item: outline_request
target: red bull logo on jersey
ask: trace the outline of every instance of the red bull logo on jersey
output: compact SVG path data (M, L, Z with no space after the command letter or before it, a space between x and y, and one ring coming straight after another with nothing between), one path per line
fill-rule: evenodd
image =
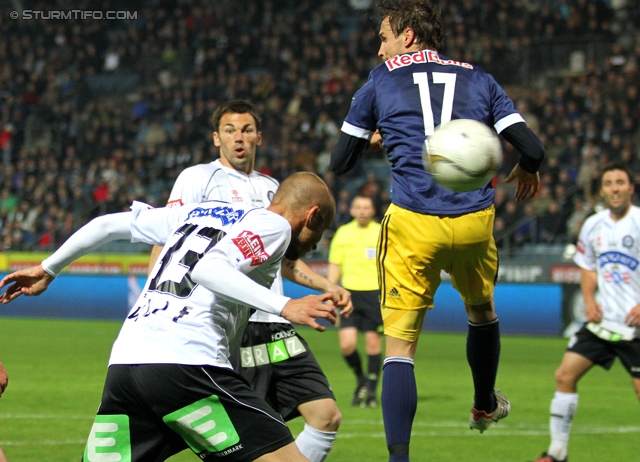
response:
M598 260L599 267L603 267L607 264L612 264L625 266L634 272L638 266L638 260L628 255L615 251L610 251L599 255Z
M198 217L209 216L220 219L223 225L231 224L236 222L244 215L244 211L239 209L237 210L227 206L221 206L223 207L206 208L198 207L189 212L187 219Z
M422 50L418 52L397 55L384 62L390 71L413 64L426 63L434 63L442 65L450 65L462 67L468 69L474 69L471 64L448 59L442 59L436 51L430 50Z
M259 235L256 235L249 231L244 231L237 237L232 239L232 241L238 248L242 254L247 259L251 259L251 266L257 266L265 262L270 256L265 250L264 245Z

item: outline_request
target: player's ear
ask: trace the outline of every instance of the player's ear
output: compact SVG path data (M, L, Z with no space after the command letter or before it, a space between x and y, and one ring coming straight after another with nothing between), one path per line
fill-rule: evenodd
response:
M220 140L219 135L217 131L214 131L212 135L213 142L215 147L220 147Z
M323 226L323 220L322 216L320 212L319 206L315 205L307 209L306 215L305 226L311 229L315 229L319 226Z
M415 32L411 27L407 27L404 32L404 35L403 44L405 48L409 48L413 45L415 44Z
M257 140L256 145L259 146L262 144L262 135L260 131L258 131L257 134Z

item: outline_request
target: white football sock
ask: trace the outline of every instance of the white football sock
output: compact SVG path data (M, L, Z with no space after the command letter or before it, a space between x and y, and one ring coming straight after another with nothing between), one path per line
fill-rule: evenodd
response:
M564 460L567 456L568 444L572 422L578 403L578 393L566 393L556 391L551 403L550 413L551 413L550 423L551 443L547 453L559 460Z
M305 424L304 429L294 441L303 455L308 458L310 462L322 462L326 460L332 447L333 442L336 438L337 432L328 432L319 430Z

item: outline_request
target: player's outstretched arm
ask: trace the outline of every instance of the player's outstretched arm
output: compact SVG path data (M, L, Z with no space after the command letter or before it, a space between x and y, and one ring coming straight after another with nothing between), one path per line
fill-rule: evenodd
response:
M59 274L62 269L78 258L108 242L119 239L131 239L130 220L131 212L124 212L101 216L94 219L74 233L59 249L37 266L24 270L18 271L6 276L0 283L0 290L11 283L9 287L0 297L0 303L8 303L21 295L38 295L45 291L54 278Z
M313 270L305 263L301 260L289 260L285 258L282 263L282 276L286 279L312 289L333 294L332 300L335 305L341 308L341 315L348 317L353 309L350 292L328 278L321 275Z
M268 288L255 282L239 270L233 267L221 254L210 252L205 254L192 270L191 277L192 281L203 286L222 298L249 306L268 313L284 317L293 322L309 325L320 331L325 329L315 321L314 316L327 319L331 322L335 322L335 308L332 300L334 295L330 293L307 296L297 300L275 293ZM290 307L285 312L286 306Z
M316 318L326 319L334 325L336 321L336 314L334 305L332 301L333 294L328 293L317 295L309 295L299 299L293 299L286 303L280 315L293 323L308 325L321 332L325 330L325 327L317 323Z
M39 295L45 291L53 280L55 278L43 270L42 264L26 269L17 271L6 276L0 281L0 290L7 286L6 291L0 295L0 303L7 304L21 295L31 296L35 296Z

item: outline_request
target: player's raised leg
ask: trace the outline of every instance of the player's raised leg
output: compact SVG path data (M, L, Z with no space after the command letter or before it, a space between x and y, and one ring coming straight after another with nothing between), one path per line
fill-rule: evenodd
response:
M510 410L510 403L506 397L494 389L496 380L500 355L500 338L499 321L493 310L493 301L480 305L466 305L469 321L467 340L467 358L472 374L474 386L474 404L470 416L470 429L478 429L481 433L492 424L507 416Z

